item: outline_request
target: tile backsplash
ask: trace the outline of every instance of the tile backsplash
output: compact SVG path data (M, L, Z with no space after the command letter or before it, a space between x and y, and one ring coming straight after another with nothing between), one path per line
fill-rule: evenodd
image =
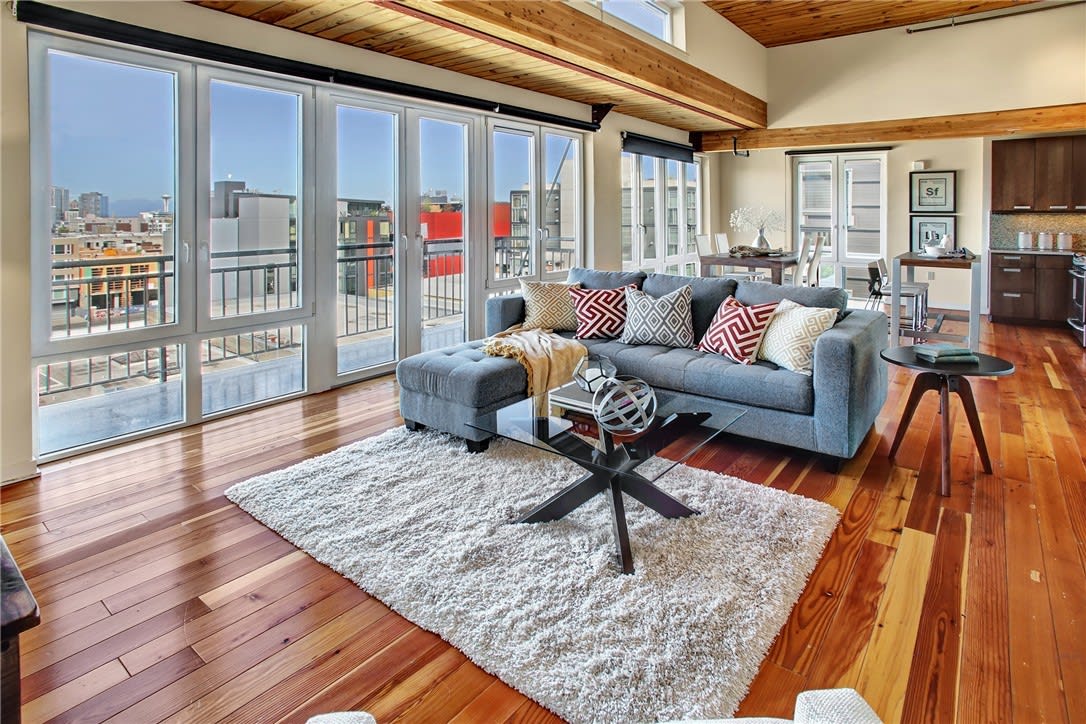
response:
M1019 231L1033 232L1035 238L1037 232L1050 232L1054 235L1061 232L1071 233L1073 237L1073 248L1078 251L1086 251L1086 214L1047 214L1043 213L1015 214L991 213L990 218L990 249L1017 249L1017 235Z

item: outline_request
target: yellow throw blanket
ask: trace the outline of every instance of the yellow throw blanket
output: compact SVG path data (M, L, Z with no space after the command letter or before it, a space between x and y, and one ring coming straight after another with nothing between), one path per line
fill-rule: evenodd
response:
M550 390L572 381L572 374L577 364L587 353L585 346L575 340L565 338L543 329L522 329L517 325L488 339L483 349L486 354L516 359L527 371L529 396L542 396ZM537 408L541 414L546 407L545 399Z

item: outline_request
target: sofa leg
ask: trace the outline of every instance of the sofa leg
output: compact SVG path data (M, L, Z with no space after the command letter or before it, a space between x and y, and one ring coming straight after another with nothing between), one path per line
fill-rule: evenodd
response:
M404 418L404 424L405 428L410 431L419 431L425 429L424 425L416 421Z
M468 452L473 453L480 453L485 452L488 448L490 439L480 441L470 440L465 440Z
M825 454L821 456L824 469L831 474L839 474L844 462L844 458Z

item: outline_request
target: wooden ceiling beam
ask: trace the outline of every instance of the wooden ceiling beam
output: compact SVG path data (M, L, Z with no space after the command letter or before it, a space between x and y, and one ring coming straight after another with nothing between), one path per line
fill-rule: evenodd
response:
M606 79L621 86L743 128L764 128L767 121L766 102L702 70L560 2L504 0L493 0L483 3L466 0L377 0L376 4L478 37L484 37L504 47L578 71L595 78Z
M739 150L808 147L918 140L942 139L1082 130L1086 128L1086 103L1081 103L1010 110L893 120L787 128L770 128L730 131L710 131L702 133L700 150L707 152L732 152L735 139Z

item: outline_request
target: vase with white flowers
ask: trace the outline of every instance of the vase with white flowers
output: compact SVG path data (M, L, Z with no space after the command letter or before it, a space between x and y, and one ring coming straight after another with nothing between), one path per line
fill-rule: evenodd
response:
M765 235L766 230L784 231L783 216L779 211L763 206L756 207L741 207L734 210L730 216L730 226L740 231L756 231L757 235L751 245L756 248L769 249L771 245Z

